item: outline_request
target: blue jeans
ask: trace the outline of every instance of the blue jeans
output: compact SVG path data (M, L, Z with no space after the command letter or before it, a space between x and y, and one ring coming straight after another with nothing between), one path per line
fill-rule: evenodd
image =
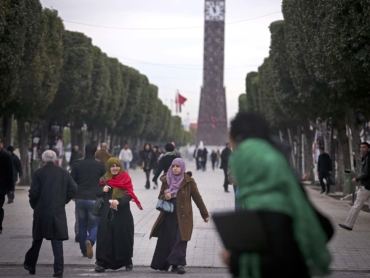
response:
M95 202L95 200L76 199L75 201L76 205L76 209L78 217L79 233L79 241L80 247L82 254L86 254L86 247L85 243L87 239L90 241L93 246L97 237L97 233L99 221L100 218L93 215L92 213ZM90 230L89 234L87 234L88 226Z
M127 162L122 161L123 167L124 165L124 169L128 174L129 172L130 166L130 162L129 161Z

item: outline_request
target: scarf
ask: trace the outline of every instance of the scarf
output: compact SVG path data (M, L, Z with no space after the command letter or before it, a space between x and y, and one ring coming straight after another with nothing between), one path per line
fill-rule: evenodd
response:
M132 197L132 201L136 203L140 210L143 210L142 206L140 202L134 193L133 188L132 181L130 177L124 169L120 161L116 158L110 158L107 163L108 167L107 171L104 175L105 181L106 179L107 184L113 188L112 198L117 199L122 197L126 194ZM111 174L110 169L114 163L119 166L120 170L118 174L114 176ZM100 184L105 185L104 181L100 178Z
M324 276L330 273L329 266L331 259L331 255L326 246L327 240L326 236L312 208L301 191L285 157L268 142L260 139L248 139L241 143L231 156L230 167L233 176L238 184L239 192L237 198L238 202L246 209L253 210L268 210L283 213L291 217L293 221L293 230L296 241L306 263L308 270L312 276ZM260 264L259 255L254 253L244 253L240 258L240 269L241 277L251 277L246 273L253 273L252 278L260 278Z
M181 158L177 158L175 159L174 159L170 167L167 172L166 177L167 182L170 187L170 188L165 190L164 193L166 194L170 192L172 193L172 198L175 198L177 195L177 193L181 184L184 179L185 171L186 173L185 162ZM179 175L175 175L172 170L172 165L179 165L181 168L181 172Z

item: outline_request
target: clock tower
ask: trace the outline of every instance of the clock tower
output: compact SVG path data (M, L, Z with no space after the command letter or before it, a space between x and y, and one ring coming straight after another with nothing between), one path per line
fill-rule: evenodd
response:
M204 47L203 72L203 84L201 90L201 94L198 121L197 136L197 143L203 141L205 145L217 146L222 145L227 141L227 123L226 100L224 81L224 49L225 27L225 0L205 0L205 7Z

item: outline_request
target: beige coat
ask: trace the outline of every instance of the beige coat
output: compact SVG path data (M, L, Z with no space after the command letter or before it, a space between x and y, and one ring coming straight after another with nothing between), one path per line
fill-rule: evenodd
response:
M183 181L181 184L177 193L176 203L178 223L179 223L179 228L182 241L190 241L193 229L193 215L192 204L191 200L193 199L199 210L203 219L209 218L208 212L201 196L198 190L197 185L194 180L191 176L191 172L187 172ZM159 228L162 223L164 219L165 213L161 212L152 229L149 237L158 237ZM164 198L164 191L170 187L167 183L166 176L161 177L162 184L158 199Z

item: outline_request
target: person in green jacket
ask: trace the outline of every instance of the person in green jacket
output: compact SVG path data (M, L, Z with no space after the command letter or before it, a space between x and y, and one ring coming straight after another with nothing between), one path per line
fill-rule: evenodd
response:
M237 200L243 209L256 211L265 227L269 242L269 250L262 253L238 253L225 249L221 256L235 277L252 278L282 277L287 278L306 278L314 276L325 276L330 273L329 266L331 259L331 255L326 245L328 238L323 229L314 210L294 176L287 160L270 139L270 133L267 121L259 115L250 113L238 113L231 123L230 134L230 141L234 151L230 160L230 171L238 186Z

